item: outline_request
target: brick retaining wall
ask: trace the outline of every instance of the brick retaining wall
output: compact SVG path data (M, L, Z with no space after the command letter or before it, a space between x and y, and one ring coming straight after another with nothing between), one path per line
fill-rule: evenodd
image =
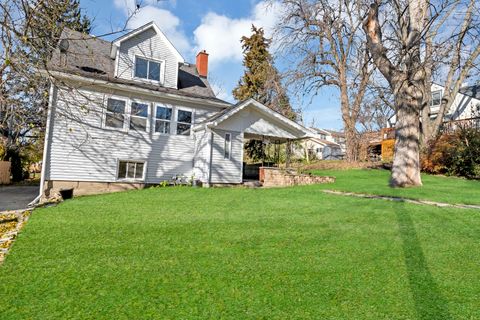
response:
M331 183L335 182L335 178L327 176L317 176L306 174L297 174L288 172L284 169L274 168L260 167L260 181L264 187L279 187L284 186L305 185L327 183Z

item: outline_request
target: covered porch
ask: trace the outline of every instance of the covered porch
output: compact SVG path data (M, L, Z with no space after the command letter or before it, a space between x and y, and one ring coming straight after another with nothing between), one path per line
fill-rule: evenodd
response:
M312 131L257 102L250 98L230 108L210 119L196 128L198 134L209 137L210 141L206 147L210 149L208 156L208 173L206 178L209 184L240 184L246 181L261 180L261 168L279 168L281 162L286 169L290 166L292 154L292 144L296 141L317 136ZM257 153L253 162L244 160L252 160L246 152L246 147L253 147ZM211 132L211 137L207 134Z
M261 180L260 168L278 168L287 169L291 166L293 154L293 144L301 141L305 138L293 139L289 137L260 135L246 132L245 131L243 141L244 154L243 159L243 182L256 181ZM257 154L254 157L248 154L250 149Z

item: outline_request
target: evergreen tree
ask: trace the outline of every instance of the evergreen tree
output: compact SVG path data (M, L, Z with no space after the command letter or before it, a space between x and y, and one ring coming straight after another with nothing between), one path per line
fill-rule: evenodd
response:
M245 71L237 86L233 91L233 95L235 99L240 101L252 98L263 104L269 108L293 120L298 116L291 107L287 93L281 82L281 76L274 65L272 56L269 51L271 40L265 37L263 28L258 28L252 25L252 35L249 37L243 36L241 40L244 56L243 64L245 68ZM265 159L265 149L262 141L254 140L250 140L245 145L246 154L254 161Z
M252 98L274 110L293 120L296 120L296 115L291 106L286 91L281 82L281 77L274 65L272 56L269 51L271 40L265 37L263 28L258 28L252 25L252 35L249 37L243 36L241 40L244 54L244 59L243 64L245 67L245 71L237 86L233 91L234 98L240 101L245 99Z

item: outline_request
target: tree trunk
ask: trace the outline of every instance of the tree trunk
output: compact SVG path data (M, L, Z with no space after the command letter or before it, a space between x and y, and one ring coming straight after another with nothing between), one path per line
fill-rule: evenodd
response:
M408 95L406 87L397 96L397 121L395 127L395 149L390 183L392 187L399 187L418 186L422 185L420 173L419 148L420 146L420 134L419 113L421 101L408 99Z
M12 180L14 182L18 182L23 180L23 169L19 151L15 149L7 149L5 159L11 162L11 168Z
M352 128L345 126L345 132L346 154L346 160L350 162L354 162L354 161L358 160L358 150L357 137L355 128L352 129Z
M345 155L345 160L349 162L353 162L357 160L358 150L356 128L355 126L357 122L357 116L355 112L352 112L350 104L350 100L348 96L347 82L346 78L343 74L339 77L341 78L340 94L342 118L344 127L346 148Z

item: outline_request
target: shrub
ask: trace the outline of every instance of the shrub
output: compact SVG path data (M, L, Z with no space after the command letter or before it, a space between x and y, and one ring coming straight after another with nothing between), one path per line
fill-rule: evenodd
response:
M421 165L422 163L422 170L429 173L453 175L461 176L473 179L480 178L480 131L468 128L466 129L459 129L453 133L441 135L438 139L429 145L426 152L422 156Z

